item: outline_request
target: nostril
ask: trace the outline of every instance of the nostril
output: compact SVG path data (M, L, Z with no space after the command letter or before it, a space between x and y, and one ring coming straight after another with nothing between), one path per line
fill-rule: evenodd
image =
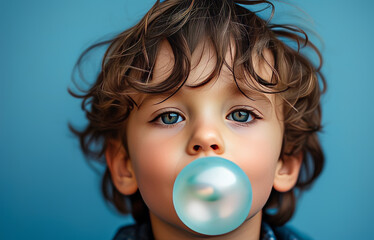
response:
M217 150L218 149L218 145L214 144L212 146L211 144L211 148L214 150Z
M198 151L200 148L200 146L198 145L196 145L192 148L196 151Z

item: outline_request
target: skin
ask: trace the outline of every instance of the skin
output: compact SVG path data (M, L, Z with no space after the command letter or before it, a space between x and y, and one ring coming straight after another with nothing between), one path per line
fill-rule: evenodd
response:
M219 76L204 86L197 88L188 87L202 81L211 73L216 59L210 44L200 44L192 55L192 68L186 84L173 97L161 103L165 96L138 95L133 97L140 107L132 111L126 123L128 148L127 153L117 140L111 140L106 153L107 162L115 185L122 194L130 195L139 189L144 200L149 209L153 232L156 239L259 239L260 233L262 209L269 197L272 188L282 191L289 191L296 182L301 162L301 156L291 156L286 159L280 157L284 130L282 118L282 102L274 95L262 94L252 91L246 86L240 86L252 100L244 96L235 85L231 72L224 66ZM203 156L220 156L234 162L241 167L251 181L253 193L253 203L246 221L236 230L220 236L205 236L194 232L184 225L177 216L172 203L172 191L174 182L179 172L192 161ZM154 70L152 82L156 83L164 80L170 73L173 66L174 57L169 44L165 41L161 45ZM254 68L258 74L265 79L271 79L271 68L258 61ZM271 54L266 51L265 56L268 62L273 63ZM226 62L231 63L231 54L227 53Z

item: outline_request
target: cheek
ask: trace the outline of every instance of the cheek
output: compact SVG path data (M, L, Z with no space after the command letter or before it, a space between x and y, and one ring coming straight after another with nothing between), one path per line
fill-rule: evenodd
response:
M150 131L146 134L142 134L140 138L133 137L131 142L129 142L130 156L139 179L148 179L152 176L162 179L166 176L173 177L173 173L182 155L181 149L184 141L177 136L172 136L172 134L167 131Z
M248 174L252 185L253 197L253 203L251 210L251 214L255 213L262 209L264 205L267 201L271 192L273 186L275 169L277 159L272 158L264 159L257 158L254 163L251 164L250 169L247 169Z
M253 201L250 216L262 209L268 198L272 189L276 167L278 162L282 144L282 133L281 129L275 128L256 128L245 134L241 135L242 137L234 144L241 147L236 147L236 151L239 166L245 171L251 182L253 193Z
M132 141L128 143L130 158L133 164L134 170L138 184L139 189L144 201L150 210L157 215L175 215L172 200L172 192L173 184L177 174L177 168L179 161L181 158L181 148L179 139L160 132L156 131L154 132L149 132L138 138L139 134L134 135L128 134L130 140Z

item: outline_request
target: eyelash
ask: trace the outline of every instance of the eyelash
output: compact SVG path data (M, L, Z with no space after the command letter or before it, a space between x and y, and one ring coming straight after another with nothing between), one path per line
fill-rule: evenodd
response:
M180 122L179 119L182 121L186 119L180 114L180 113L172 111L165 111L167 112L163 112L158 115L152 120L149 122L154 123L160 125L163 127L172 127L178 123ZM176 123L167 124L162 121L162 116L164 116L168 114L176 114L178 118Z
M235 124L242 125L246 126L252 124L257 120L260 119L264 119L261 117L253 111L248 109L240 108L242 109L236 109L232 111L227 115L226 119L230 120L235 122ZM186 119L180 113L172 111L165 111L167 112L163 112L158 115L152 120L149 122L154 123L160 125L164 127L172 127L178 123ZM253 119L247 122L243 122L237 121L232 118L232 114L236 113L237 112L245 112L249 114ZM176 114L178 118L177 121L177 122L169 124L163 122L162 117L166 115L167 114ZM231 115L231 119L229 118Z
M257 114L252 110L251 110L244 108L238 108L240 109L235 109L228 114L226 118L227 119L234 122L234 123L242 126L246 126L252 124L257 120L260 119L264 119ZM245 122L237 121L233 119L232 114L233 114L237 112L244 112L249 114L250 116L248 117L252 117L252 120Z

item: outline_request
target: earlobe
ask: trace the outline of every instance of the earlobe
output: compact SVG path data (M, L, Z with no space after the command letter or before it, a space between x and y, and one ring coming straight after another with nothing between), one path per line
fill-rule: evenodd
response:
M273 188L279 192L286 192L292 189L295 185L297 181L299 174L303 158L303 154L304 153L300 152L296 154L289 156L283 156L282 159L279 159L277 165L275 174Z
M128 157L127 153L119 140L109 140L107 144L105 154L107 165L111 174L112 181L118 191L125 195L130 195L135 193L138 187L135 175L133 169L131 160Z

